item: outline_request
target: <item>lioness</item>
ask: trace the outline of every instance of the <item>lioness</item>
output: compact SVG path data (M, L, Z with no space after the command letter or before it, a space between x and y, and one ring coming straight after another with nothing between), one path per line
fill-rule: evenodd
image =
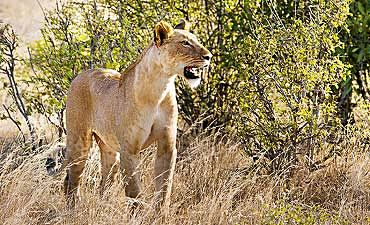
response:
M126 195L133 198L137 197L140 192L140 178L136 171L139 160L139 152L156 141L158 145L156 156L154 172L155 176L155 188L157 201L163 210L168 210L176 158L177 105L175 87L175 79L178 74L182 75L194 86L200 79L200 72L198 68L208 67L212 54L198 42L196 36L186 30L187 22L183 20L174 29L167 22L160 22L155 25L154 32L154 39L138 59L121 74L116 71L107 69L99 69L89 70L78 75L72 82L69 92L66 105L66 124L67 130L66 157L64 165L69 165L65 182L65 192L69 206L73 207L79 192L79 181L94 137L100 149L102 168L101 191L113 182L120 166L126 184L125 189Z

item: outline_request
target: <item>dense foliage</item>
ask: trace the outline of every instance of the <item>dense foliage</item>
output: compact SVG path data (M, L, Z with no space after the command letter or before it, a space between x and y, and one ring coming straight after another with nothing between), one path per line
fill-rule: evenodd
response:
M351 66L351 74L349 72L341 84L341 91L339 97L339 108L343 124L354 123L353 109L358 100L353 100L353 93L359 95L364 100L368 101L370 96L369 76L370 60L370 1L366 0L359 0L357 1L353 1L350 6L350 11L351 15L347 20L347 26L343 28L340 35L343 42L343 46L337 50L339 56L341 56L344 62Z
M91 68L105 67L122 71L153 38L152 29L156 21L165 20L175 25L182 17L193 23L192 30L213 54L211 69L201 87L194 91L189 89L180 78L178 88L178 99L182 124L195 130L220 129L231 136L236 133L236 139L242 143L248 156L253 156L257 163L267 168L269 172L283 171L300 161L314 169L319 167L322 162L338 153L337 145L343 125L347 125L353 108L350 98L353 88L366 99L369 93L368 80L368 65L370 53L368 44L369 32L368 26L370 5L367 0L351 1L336 0L328 1L315 0L309 1L263 1L259 0L241 1L207 0L201 1L159 1L86 0L82 3L74 1L63 3L59 2L56 9L45 13L45 24L41 31L43 39L31 45L29 65L34 71L26 80L33 89L25 94L31 109L47 116L58 128L61 136L64 130L63 115L66 94L71 81L79 72Z

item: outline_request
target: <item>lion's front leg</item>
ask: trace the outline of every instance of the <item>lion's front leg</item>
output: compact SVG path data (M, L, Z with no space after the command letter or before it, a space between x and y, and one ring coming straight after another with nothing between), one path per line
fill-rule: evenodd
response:
M155 188L156 194L155 203L158 210L161 205L162 207L162 211L165 215L168 214L169 207L170 203L170 197L172 188L176 159L177 155L176 142L176 133L174 136L172 131L172 135L167 135L163 138L158 140L158 148L156 156L154 172L155 178Z
M140 174L137 167L138 167L139 163L139 156L138 151L133 151L121 150L120 156L121 170L124 181L126 186L125 189L126 197L137 198L141 190L140 178ZM131 152L135 152L136 153L131 153Z

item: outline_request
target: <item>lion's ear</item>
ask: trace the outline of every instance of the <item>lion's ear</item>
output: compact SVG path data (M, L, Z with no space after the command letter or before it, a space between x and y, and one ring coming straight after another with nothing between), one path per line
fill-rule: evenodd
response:
M191 25L192 24L184 19L180 19L179 24L175 26L175 29L179 29L188 30L189 32Z
M171 25L165 22L161 21L155 25L154 32L154 40L157 47L161 46L168 37L172 35L173 31L173 29Z

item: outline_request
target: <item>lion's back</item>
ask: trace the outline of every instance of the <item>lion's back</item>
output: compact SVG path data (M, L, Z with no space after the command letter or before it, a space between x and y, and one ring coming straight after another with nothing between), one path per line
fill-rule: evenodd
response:
M89 78L90 91L92 95L95 95L100 96L105 94L107 95L112 95L111 91L115 92L118 88L121 76L122 75L118 72L114 70L108 69L97 69L92 71L88 74Z
M88 70L77 75L75 79L72 81L67 98L66 109L67 130L68 130L68 126L72 126L76 123L80 125L83 120L87 126L91 126L92 121L94 116L94 112L96 112L100 105L105 106L118 89L119 81L121 74L115 70L105 69L95 69L91 70Z
M109 89L117 89L113 87L118 87L120 78L121 78L121 74L115 70L98 68L100 69L93 69L85 71L76 76L72 82L69 90L68 97L70 99L74 99L75 96L79 96L84 99L80 99L84 101L88 98L90 98L94 95L100 95L105 91L109 91ZM68 104L68 98L67 101Z

